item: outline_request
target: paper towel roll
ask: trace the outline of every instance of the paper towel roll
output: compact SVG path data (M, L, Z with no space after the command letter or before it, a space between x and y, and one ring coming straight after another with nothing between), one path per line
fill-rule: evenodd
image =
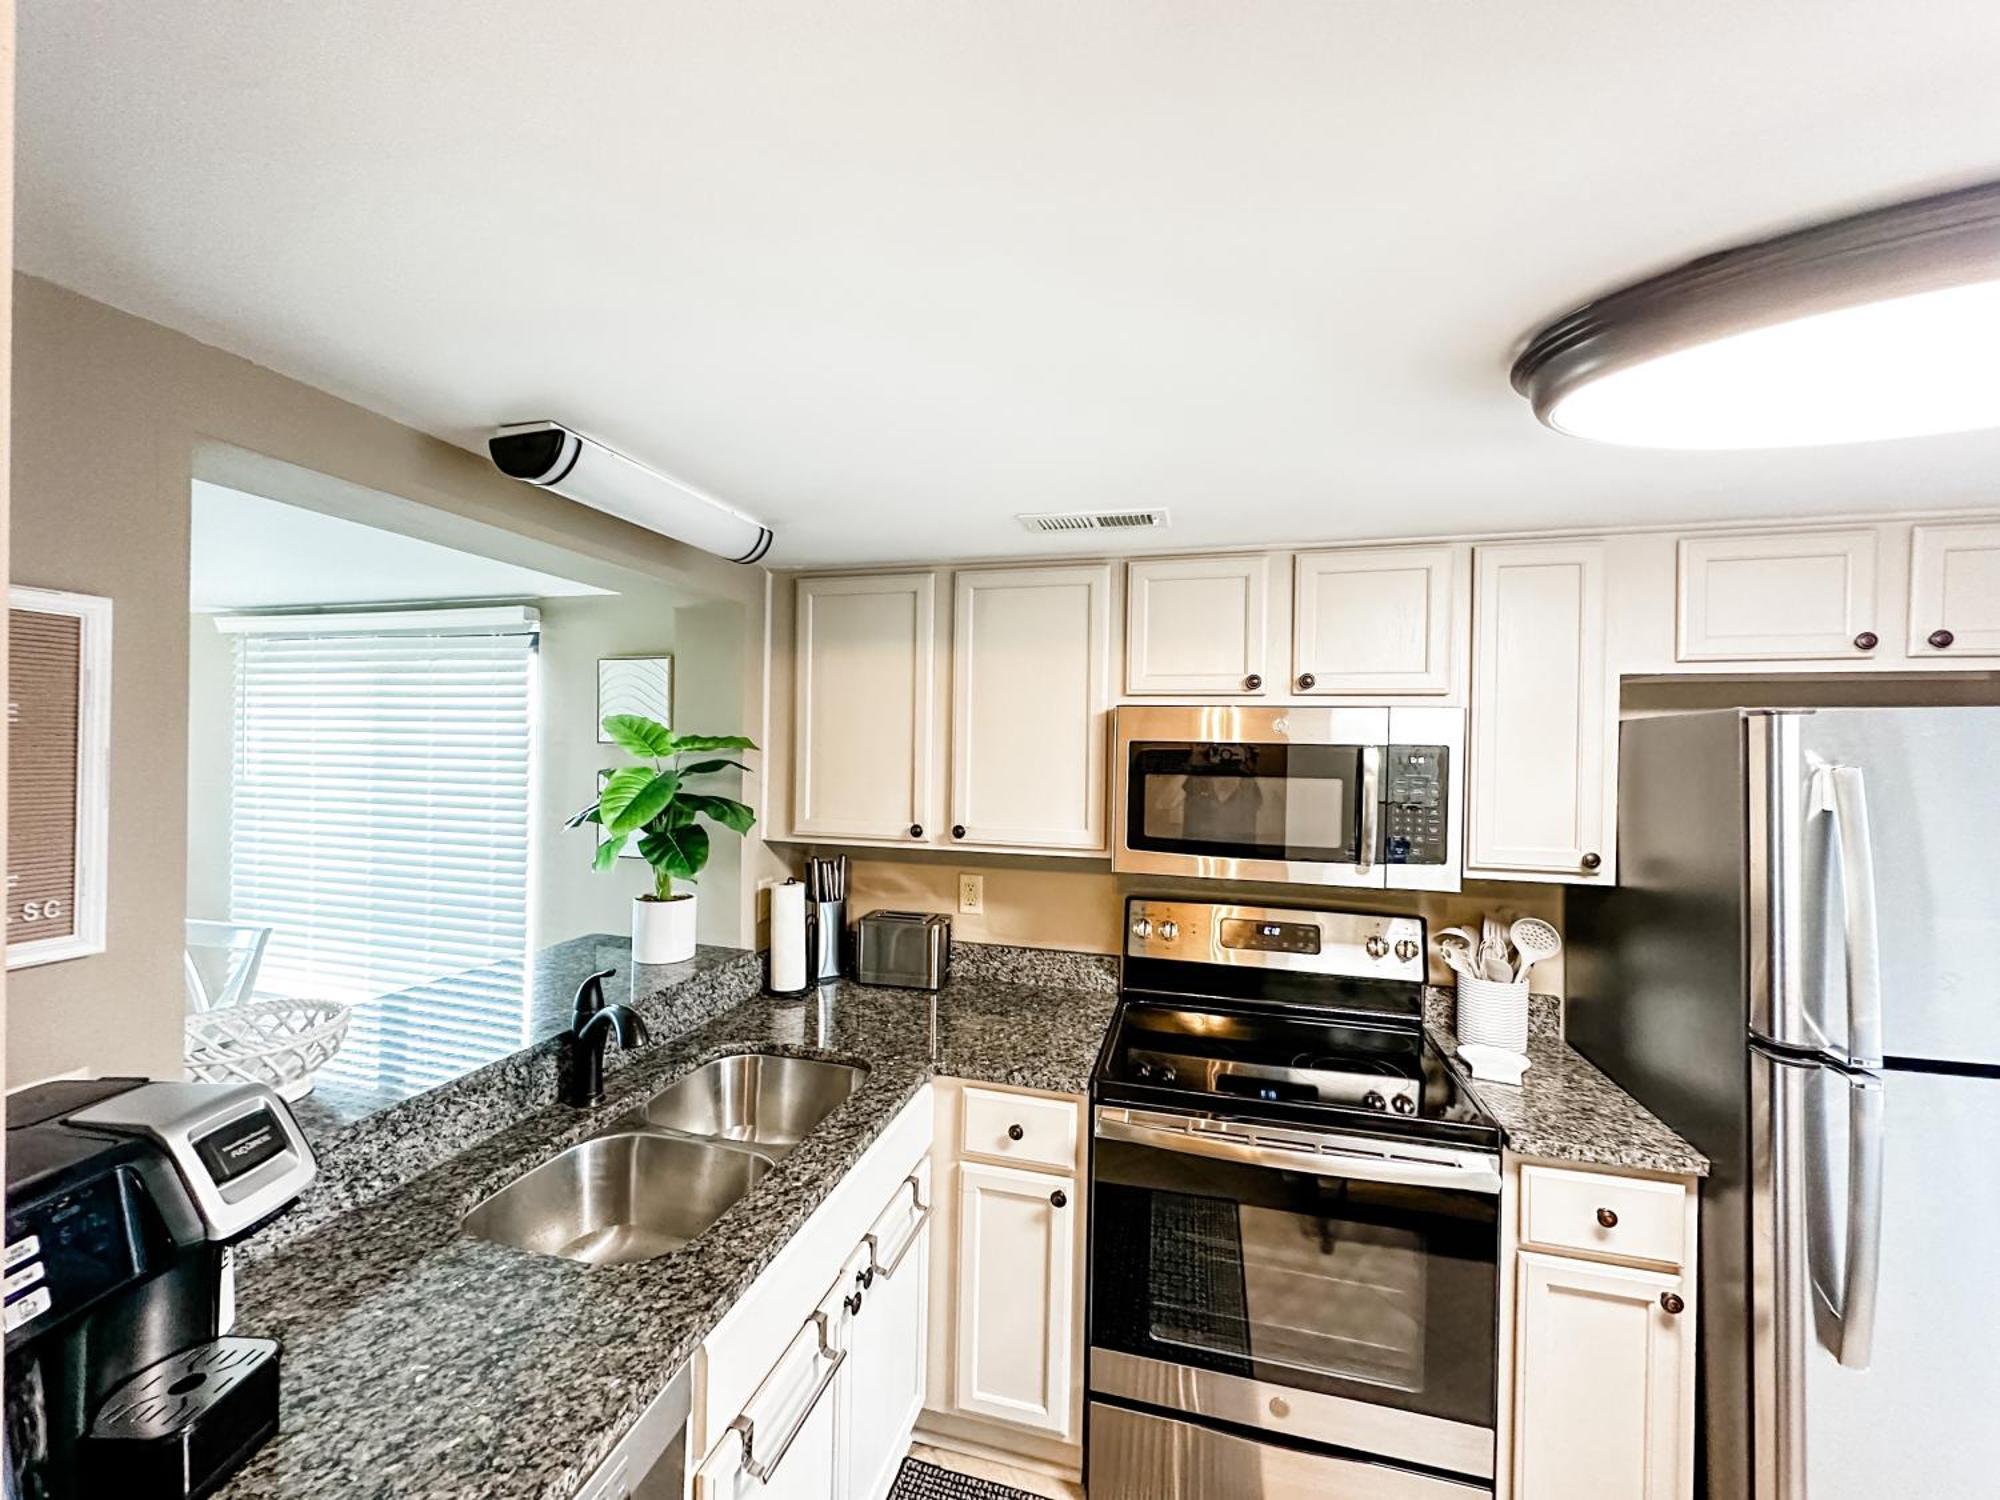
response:
M805 886L797 880L789 880L770 889L770 990L775 993L801 992L806 986L806 941Z

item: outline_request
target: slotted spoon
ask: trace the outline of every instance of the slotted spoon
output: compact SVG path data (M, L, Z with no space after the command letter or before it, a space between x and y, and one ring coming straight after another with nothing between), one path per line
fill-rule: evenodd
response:
M1535 965L1554 957L1562 948L1562 940L1556 929L1545 920L1524 916L1514 921L1509 929L1508 937L1520 959L1515 970L1517 978L1525 979Z

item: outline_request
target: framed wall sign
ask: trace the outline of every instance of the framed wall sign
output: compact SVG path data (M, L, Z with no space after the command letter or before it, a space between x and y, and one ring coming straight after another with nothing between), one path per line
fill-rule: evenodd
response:
M604 718L627 714L642 715L671 728L673 658L667 655L599 659L598 666L597 738L600 743L611 743L611 738L601 728Z
M108 870L108 784L112 601L108 598L12 586L10 600L8 735L7 966L11 969L100 953L105 949Z

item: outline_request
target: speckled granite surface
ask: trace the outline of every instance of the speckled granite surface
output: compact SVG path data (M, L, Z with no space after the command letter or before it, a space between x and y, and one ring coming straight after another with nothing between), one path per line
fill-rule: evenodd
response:
M473 1145L460 1133L452 1158L243 1270L239 1332L284 1340L284 1429L221 1493L225 1500L451 1500L568 1497L896 1113L933 1073L1082 1093L1116 1001L1109 985L1079 989L986 977L975 963L938 995L839 984L802 1003L747 998L676 1040L641 1049L608 1075L606 1103L588 1114L554 1104ZM745 1049L820 1053L870 1065L865 1084L704 1235L682 1250L644 1264L593 1269L465 1238L457 1226L464 1211L522 1171L608 1125L679 1074L717 1054ZM742 981L726 962L712 976L718 988Z
M1705 1176L1708 1160L1566 1043L1561 1036L1560 1002L1552 996L1533 996L1531 1003L1528 1053L1531 1065L1519 1087L1468 1078L1467 1086L1505 1128L1509 1152L1526 1157ZM1432 988L1426 994L1426 1024L1438 1046L1455 1064L1456 1037L1452 1027L1456 999L1450 989Z

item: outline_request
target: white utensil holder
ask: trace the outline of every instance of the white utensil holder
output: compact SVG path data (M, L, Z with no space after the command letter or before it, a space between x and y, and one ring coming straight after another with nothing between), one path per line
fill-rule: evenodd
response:
M1460 975L1457 982L1456 1032L1460 1041L1525 1055L1527 1048L1529 987L1528 981L1497 982Z

